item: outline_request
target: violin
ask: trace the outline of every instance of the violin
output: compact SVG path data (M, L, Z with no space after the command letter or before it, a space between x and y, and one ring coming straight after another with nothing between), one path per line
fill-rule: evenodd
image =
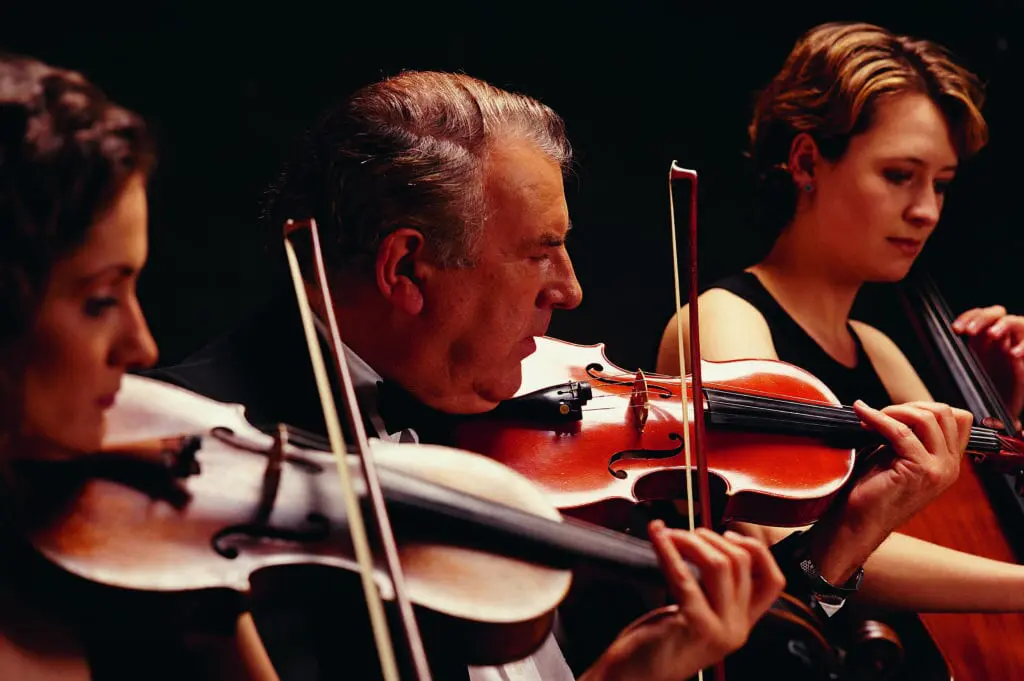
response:
M126 375L116 404L109 412L109 433L103 452L71 461L35 464L48 481L69 465L78 485L44 485L43 490L63 489L58 500L48 493L28 508L30 544L48 561L81 580L122 590L150 593L248 592L250 576L298 565L314 565L351 575L357 570L341 486L330 453L291 445L284 425L270 436L248 424L239 405L226 405L154 379ZM520 659L534 652L550 633L554 611L568 592L575 566L596 565L632 582L662 585L665 580L650 542L562 517L542 492L521 475L484 456L437 445L401 444L372 440L372 446L411 602L449 641L456 637L463 664L494 665ZM394 602L394 591L382 568L378 546L376 580L384 601ZM359 463L349 454L348 464L354 471Z
M625 531L633 505L657 499L680 499L685 463L682 456L683 428L694 429L694 409L684 425L677 410L681 378L627 371L609 362L602 345L584 346L539 336L536 351L522 362L523 383L517 396L486 415L459 421L450 444L490 456L533 480L564 513ZM722 509L711 522L745 521L778 526L800 526L816 522L884 440L865 429L851 407L841 405L825 384L803 369L774 359L703 362L704 384L700 396L705 416L708 471L720 500L712 505ZM967 454L994 469L1020 475L1024 468L1024 440L986 426L973 427ZM696 402L689 376L685 380L688 400Z

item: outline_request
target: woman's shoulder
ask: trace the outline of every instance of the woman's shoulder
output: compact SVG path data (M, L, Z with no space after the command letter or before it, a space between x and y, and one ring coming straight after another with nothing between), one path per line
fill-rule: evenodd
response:
M922 400L928 401L932 399L929 391L909 360L896 343L880 329L861 321L851 319L849 323L867 356L894 403Z
M770 328L762 312L749 301L727 288L715 287L706 289L698 298L699 323L702 358L709 361L726 361L736 359L777 359ZM679 372L679 322L682 321L684 351L688 356L690 330L688 305L684 305L667 323L658 350L657 370L662 373L675 374Z

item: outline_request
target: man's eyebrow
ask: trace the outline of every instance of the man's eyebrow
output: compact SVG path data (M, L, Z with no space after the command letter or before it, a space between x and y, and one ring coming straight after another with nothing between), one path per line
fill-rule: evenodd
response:
M567 236L572 227L571 221L569 222L566 227L565 231L561 233L552 231L544 233L535 241L539 243L545 246L556 247L564 245Z

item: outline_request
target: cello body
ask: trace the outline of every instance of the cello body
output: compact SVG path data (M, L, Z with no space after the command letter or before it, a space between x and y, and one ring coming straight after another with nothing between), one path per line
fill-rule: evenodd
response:
M957 550L1010 563L1020 562L1022 557L1020 543L1024 538L1024 509L1007 476L981 469L965 461L958 480L945 494L914 517L900 529L906 534ZM973 413L978 424L988 418L996 418L1004 424L1013 423L971 349L953 334L950 326L953 318L934 285L919 269L903 284L904 305L933 365L934 398L965 408ZM919 617L947 658L955 681L997 681L1020 677L1024 672L1024 613L921 613Z
M958 681L995 681L1020 677L1024 670L1024 646L1014 642L1024 642L1024 613L920 613L920 619L945 656L951 668L952 678ZM903 533L950 548L1005 562L1019 562L1004 533L1003 525L986 490L985 478L994 476L965 462L958 480L945 494L914 517L899 530Z

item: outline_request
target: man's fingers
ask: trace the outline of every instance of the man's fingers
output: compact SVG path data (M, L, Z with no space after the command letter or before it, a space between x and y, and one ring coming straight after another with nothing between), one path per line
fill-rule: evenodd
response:
M683 559L690 561L700 570L702 587L711 608L715 613L721 613L734 597L734 578L731 564L727 555L695 533L681 530L663 529L659 540L668 543L663 547L667 555L675 554L681 563ZM675 566L673 560L673 580L677 579L679 571Z
M765 614L775 601L785 586L786 581L782 572L769 548L762 541L731 531L724 532L724 537L745 549L749 553L751 564L751 581L752 585L750 607L751 622L755 621Z
M751 573L752 563L749 552L743 547L735 542L731 542L720 535L706 528L698 528L696 531L700 537L726 555L731 568L733 583L732 603L739 605L746 611L751 597L752 585ZM722 605L729 606L730 602Z
M691 557L694 552L687 550L685 538L679 539L672 537L662 521L652 521L649 526L649 535L661 568L668 584L669 591L683 613L691 620L695 622L705 623L713 620L714 614L700 583L686 564L683 556L700 569L702 582L706 583L716 577L705 572L705 567Z

